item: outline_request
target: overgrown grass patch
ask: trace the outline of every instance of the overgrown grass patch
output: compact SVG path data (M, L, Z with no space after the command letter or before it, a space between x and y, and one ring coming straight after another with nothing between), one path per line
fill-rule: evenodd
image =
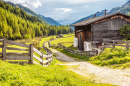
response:
M89 60L91 63L102 66L108 66L112 68L130 68L129 64L128 64L130 61L130 48L129 50L125 49L122 47L116 47L115 49L111 49L107 48L100 54L96 56L91 57Z

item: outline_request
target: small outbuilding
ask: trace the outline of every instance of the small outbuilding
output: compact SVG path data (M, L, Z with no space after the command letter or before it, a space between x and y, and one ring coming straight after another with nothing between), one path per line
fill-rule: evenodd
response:
M59 34L59 38L63 38L63 35L61 34Z
M92 47L98 47L102 45L104 37L105 38L113 40L122 40L123 38L119 33L119 28L124 26L126 24L130 24L130 16L125 14L119 13L120 12L116 13L115 13L107 15L106 16L106 12L103 14L105 14L104 16L96 17L96 15L94 15L94 18L91 18L75 24L72 25L70 25L75 27L75 31L74 46L79 48L79 50L81 50L88 51L92 49Z

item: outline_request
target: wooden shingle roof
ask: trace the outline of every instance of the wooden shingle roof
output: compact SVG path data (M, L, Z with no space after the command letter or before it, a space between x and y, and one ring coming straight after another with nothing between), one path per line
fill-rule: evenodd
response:
M117 13L115 13L111 14L98 17L94 18L91 18L77 23L70 26L82 26L94 23L95 22L99 21L106 18L116 15L121 15L125 16L130 17L130 16L119 12Z

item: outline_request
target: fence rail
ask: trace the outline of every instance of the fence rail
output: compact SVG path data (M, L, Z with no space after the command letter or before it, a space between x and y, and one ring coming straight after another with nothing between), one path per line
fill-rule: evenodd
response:
M41 52L35 48L33 48L33 51L37 53L39 56L40 54L40 58L33 54L33 57L39 61L40 61L40 64L43 65L49 65L49 64L53 59L53 54L52 53L50 54L44 55L43 52Z

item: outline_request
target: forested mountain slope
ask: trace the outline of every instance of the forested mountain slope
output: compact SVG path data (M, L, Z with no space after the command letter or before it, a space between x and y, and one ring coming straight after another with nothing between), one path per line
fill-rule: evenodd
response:
M50 24L53 25L60 26L62 24L60 24L56 21L53 19L49 17L45 17L45 16L39 14L39 16L40 16L44 19Z
M6 3L7 2L0 1L0 38L17 39L22 39L27 38L25 39L32 38L42 36L53 35L62 34L66 34L70 32L71 31L73 30L70 30L69 26L56 26L58 27L54 26L48 25L44 23L36 17L34 16L29 15L22 9L18 7L13 7L13 6Z
M13 6L13 7L17 7L21 8L28 14L34 16L36 16L38 19L47 24L49 24L47 21L37 14L33 11L26 7L19 4L15 4L11 2L6 2L9 4Z
M19 4L15 4L11 2L6 2L8 3L15 7L17 7L21 8L27 12L27 14L38 17L40 20L47 24L59 26L62 24L60 24L56 21L53 19L49 17L44 17L46 16L36 14L35 12L28 8Z

